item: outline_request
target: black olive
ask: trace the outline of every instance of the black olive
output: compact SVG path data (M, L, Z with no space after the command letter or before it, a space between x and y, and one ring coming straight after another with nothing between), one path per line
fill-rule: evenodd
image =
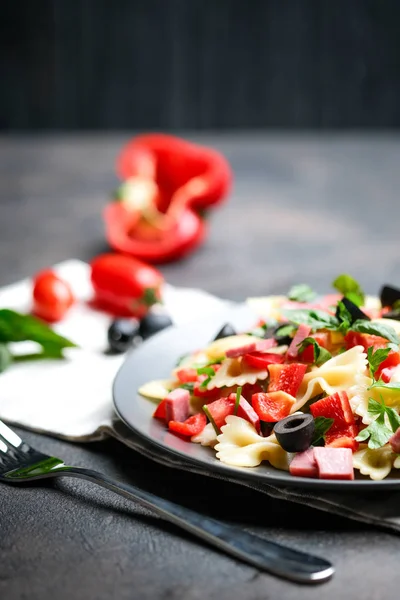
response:
M108 330L108 342L111 350L116 353L122 353L127 351L131 346L136 335L138 335L139 328L139 324L137 320L126 319L120 318L122 319L117 319L112 322Z
M139 333L140 337L144 340L150 337L156 333L172 325L173 324L171 318L167 314L163 313L150 312L142 318L140 322L139 329Z
M280 335L280 330L285 327L293 325L289 322L283 322L285 323L280 323L278 326L274 327L274 333L272 337L275 339L279 346L280 345L289 345L292 341L292 337L288 335Z
M235 335L236 335L236 331L230 323L226 323L217 334L214 339L214 341L220 339Z
M343 297L341 300L342 303L346 308L349 312L352 318L352 322L359 320L366 320L371 321L370 317L363 312L359 307L346 297ZM339 318L340 312L338 307L336 310L336 318Z
M383 307L393 307L394 303L400 300L400 289L388 285L384 285L381 289L380 294L380 300Z
M301 414L297 415L291 415L280 421L275 425L274 430L277 439L282 448L288 452L301 452L310 447L314 433L315 425L313 417L311 414Z

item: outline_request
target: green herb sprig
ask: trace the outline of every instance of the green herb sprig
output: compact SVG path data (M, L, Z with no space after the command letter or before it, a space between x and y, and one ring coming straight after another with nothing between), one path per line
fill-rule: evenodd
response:
M311 337L307 337L297 346L299 354L308 347L313 345L314 353L314 362L316 366L320 366L329 360L332 356L330 352L318 344L318 343L315 339Z
M368 447L372 449L376 449L384 446L400 426L400 417L394 409L385 405L383 397L381 395L381 402L378 402L372 398L369 399L368 406L368 412L373 416L377 415L377 418L373 422L360 432L358 436L355 439L362 442L368 440ZM387 417L390 427L386 426L385 414Z
M340 274L332 283L332 287L333 287L350 300L358 306L363 306L365 302L365 294L360 285L354 278L347 274Z
M330 429L334 422L334 418L328 418L321 416L319 416L314 419L314 424L315 428L312 440L312 446L320 446L324 444L324 437L328 430Z

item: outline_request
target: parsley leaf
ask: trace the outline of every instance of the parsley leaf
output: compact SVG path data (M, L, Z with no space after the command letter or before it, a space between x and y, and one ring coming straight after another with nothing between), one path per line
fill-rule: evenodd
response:
M372 378L375 379L375 374L381 364L387 357L391 350L390 348L379 348L374 353L374 347L370 346L367 352L367 358L368 360L370 373Z
M192 392L194 389L194 383L190 382L186 382L188 383L183 383L178 386L178 387L189 391L190 392Z
M293 301L304 302L309 302L313 300L317 295L315 291L309 286L305 284L300 284L292 287L288 294L288 299Z
M355 439L358 441L366 441L369 437L368 447L372 449L376 449L384 446L400 426L400 417L394 409L385 405L383 398L381 396L381 402L378 402L372 398L369 399L368 406L368 412L372 415L377 415L377 418L367 427L361 431ZM390 429L385 422L385 415L386 415L390 425Z
M203 367L197 368L197 374L200 375L204 374L208 377L201 383L199 387L202 388L206 388L211 379L215 374L215 370L211 367L209 366L205 366Z
M337 305L337 317L340 323L338 328L341 333L346 334L351 326L353 320L352 316L350 312L346 306L342 301L339 301Z
M365 301L365 295L359 283L353 278L347 274L341 274L332 282L332 286L355 304L358 306L363 306Z
M285 309L281 312L287 317L289 321L297 325L304 324L308 325L317 330L322 328L333 330L337 330L339 326L339 320L334 316L320 310L296 309L297 310Z
M236 391L236 396L234 410L234 415L237 415L238 410L241 396L242 388L243 387L239 386Z
M368 390L375 388L384 388L390 390L396 391L400 391L400 382L386 383L381 379L378 380L373 382L371 386L368 387Z
M306 337L298 346L298 352L302 352L306 348L311 345L313 346L314 350L314 362L317 366L321 366L323 364L332 357L331 353L327 350L318 344L318 343L315 339L311 337Z
M399 344L400 342L399 337L393 328L388 325L380 323L374 323L370 321L362 320L357 320L351 325L350 329L355 332L362 333L379 336L384 338L395 344Z
M322 445L324 441L324 436L330 428L334 422L334 418L328 418L321 416L319 416L314 419L314 424L315 428L312 440L312 445L315 446Z

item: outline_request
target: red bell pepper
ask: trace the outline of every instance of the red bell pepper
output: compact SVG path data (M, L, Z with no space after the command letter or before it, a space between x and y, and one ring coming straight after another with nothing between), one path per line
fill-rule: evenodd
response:
M156 409L153 414L153 418L157 418L165 421L166 419L166 399L163 399L158 405Z
M334 419L333 424L324 436L326 446L337 447L344 447L351 448L354 452L358 447L358 442L354 439L358 433L358 429L352 412L346 391L341 391L320 400L310 405L310 411L314 418L321 416Z
M349 331L344 338L345 344L347 350L359 345L363 346L366 353L369 347L373 347L375 352L378 349L387 347L388 342L389 341L379 336Z
M386 359L380 364L375 374L375 379L379 379L381 377L387 384L390 379L392 373L395 367L397 367L400 363L400 352L391 351L388 355Z
M298 363L293 363L291 364L272 364L268 367L270 378L268 388L268 392L284 391L292 396L296 396L297 393L307 369L307 365Z
M269 365L274 364L283 363L285 359L284 355L282 355L275 353L255 352L244 355L242 361L249 366L255 368L262 369L266 369Z
M252 405L260 420L266 422L276 422L288 416L292 407L295 402L295 398L286 392L279 391L275 392L254 394L252 398Z
M180 435L189 437L193 436L198 435L202 432L206 425L207 421L205 414L201 413L197 413L189 418L183 422L175 421L170 421L168 425L169 430Z
M213 149L195 144L174 136L162 134L150 134L136 137L124 146L117 160L117 173L126 182L121 186L118 200L107 205L104 214L107 240L114 249L135 256L148 262L167 262L183 256L194 250L203 240L206 234L206 225L203 218L204 211L220 203L227 194L231 186L232 174L229 164L221 154Z

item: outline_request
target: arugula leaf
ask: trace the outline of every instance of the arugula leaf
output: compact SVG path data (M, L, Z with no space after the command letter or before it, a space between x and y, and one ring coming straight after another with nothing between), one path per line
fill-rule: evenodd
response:
M332 282L332 286L336 289L355 304L358 306L363 306L365 301L365 295L359 283L353 278L347 274L341 274Z
M370 346L367 352L367 358L368 360L370 373L372 378L375 379L375 374L381 364L387 357L391 350L390 348L379 348L374 353L374 347Z
M377 418L367 427L361 431L355 439L358 441L366 441L369 437L368 447L372 449L376 449L384 446L400 426L400 417L394 409L385 405L383 398L381 397L381 402L378 402L372 398L369 399L368 406L368 412L372 415L377 415ZM390 425L390 429L385 422L385 416L386 414Z
M24 315L10 309L0 309L0 343L7 344L12 342L33 341L42 346L44 354L49 357L61 357L63 348L76 347L76 344L64 337L59 335L44 323L38 319L30 315Z
M6 370L11 363L12 361L12 356L10 352L5 344L0 344L0 373Z
M321 416L319 416L314 419L314 425L315 427L311 445L315 446L322 445L324 441L324 436L330 428L334 422L334 418L328 418Z
M281 311L291 322L298 325L303 324L309 325L314 329L324 329L337 330L339 327L339 320L334 316L320 310L296 309L297 310L285 309Z
M206 388L211 379L215 374L215 370L212 367L208 366L202 366L204 367L197 368L197 374L199 375L203 374L207 375L207 378L201 383L199 387L202 388Z
M239 406L241 396L242 388L243 387L239 386L236 391L236 396L234 410L234 415L237 415L237 413Z
M314 350L314 362L317 366L321 366L323 364L332 357L331 353L327 350L318 344L318 343L315 339L311 337L306 337L301 343L297 345L298 352L302 352L306 348L311 345L313 346Z
M293 301L304 302L309 302L313 300L317 295L315 291L309 286L305 284L300 284L292 287L288 294L288 299Z
M370 321L362 320L357 320L350 327L351 331L379 336L384 338L395 344L400 344L400 339L394 329L388 325L379 323L374 323Z

